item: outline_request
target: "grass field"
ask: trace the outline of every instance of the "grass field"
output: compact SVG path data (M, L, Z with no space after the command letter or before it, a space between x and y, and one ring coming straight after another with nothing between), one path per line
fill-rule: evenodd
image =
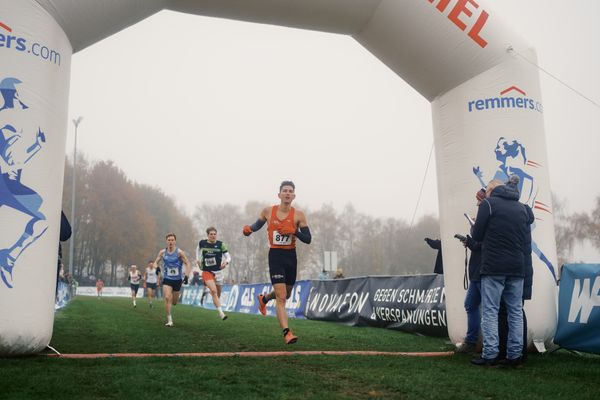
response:
M579 356L563 351L550 354L531 356L526 365L517 369L483 368L469 365L467 355L436 357L298 355L274 357L210 357L206 358L170 357L81 359L60 359L41 356L0 359L0 399L159 399L354 399L597 399L600 394L600 357ZM451 350L446 340L423 337L375 328L359 328L315 321L291 320L291 327L301 339L293 346L285 346L275 318L230 313L228 321L220 321L216 312L179 305L174 310L175 328L165 328L162 304L150 310L145 300L138 301L138 307L133 309L129 300L113 298L79 298L56 314L55 331L51 345L62 353L155 353L320 350L367 350L397 352L435 352Z

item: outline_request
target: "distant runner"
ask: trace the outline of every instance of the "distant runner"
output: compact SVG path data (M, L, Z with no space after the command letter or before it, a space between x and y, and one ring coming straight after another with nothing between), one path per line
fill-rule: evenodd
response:
M153 301L157 288L160 284L160 270L155 267L153 262L149 261L146 269L144 275L144 282L145 294L149 301L149 307L152 308L153 306Z
M283 331L284 341L287 344L295 343L298 339L288 327L288 318L285 308L286 299L290 297L297 273L296 238L308 245L311 241L311 234L304 213L291 206L295 196L295 184L290 181L283 181L280 186L278 196L281 204L263 209L257 221L250 226L246 225L243 229L243 233L246 237L259 230L266 222L268 226L268 237L270 249L268 258L270 279L273 285L273 291L265 295L259 293L258 298L259 309L262 315L266 315L266 305L271 299L276 299L276 312L279 323Z
M180 249L176 247L176 236L173 232L166 235L167 247L159 252L157 257L154 262L155 268L158 268L158 264L162 259L163 267L163 292L165 303L165 308L167 320L165 326L172 327L173 321L171 311L172 306L177 304L182 283L187 284L190 271L190 264L184 252ZM182 266L185 265L185 274L183 273Z
M221 241L217 240L217 230L213 227L209 227L206 231L208 238L200 241L197 248L197 252L196 256L198 265L202 270L202 278L205 286L209 289L215 306L222 320L226 320L227 317L222 310L220 301L220 297L223 281L223 269L229 265L231 258L226 245ZM203 299L201 299L201 304L203 303Z
M96 281L97 298L100 299L102 296L102 292L104 285L104 283L102 279L98 278Z

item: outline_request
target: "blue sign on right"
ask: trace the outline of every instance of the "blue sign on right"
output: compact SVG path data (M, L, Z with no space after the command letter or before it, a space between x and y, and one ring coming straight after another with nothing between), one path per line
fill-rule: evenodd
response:
M568 349L600 354L600 264L564 264L560 281L558 326L554 341L561 346Z

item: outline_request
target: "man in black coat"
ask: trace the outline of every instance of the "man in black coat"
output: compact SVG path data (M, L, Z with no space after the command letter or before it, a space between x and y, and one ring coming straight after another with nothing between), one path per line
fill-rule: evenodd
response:
M499 181L492 181L488 185L485 199L481 202L473 229L473 239L482 243L481 278L482 306L482 323L483 349L481 358L472 360L473 364L482 366L493 365L498 362L499 347L498 328L498 314L501 301L506 305L508 317L507 365L517 365L521 360L523 345L523 328L522 305L523 283L525 275L525 266L524 255L529 233L529 215L524 205L519 202L519 193L515 186L505 185Z
M443 264L442 247L441 240L437 239L425 238L424 240L426 241L429 246L433 249L438 250L437 257L436 255L436 260L433 273L438 274L443 274Z

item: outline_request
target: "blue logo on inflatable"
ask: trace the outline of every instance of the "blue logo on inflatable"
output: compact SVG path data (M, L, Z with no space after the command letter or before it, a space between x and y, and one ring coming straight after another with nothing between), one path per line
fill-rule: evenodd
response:
M48 228L45 215L41 213L40 208L44 199L35 191L22 183L22 173L25 166L42 148L46 140L45 135L39 126L32 125L31 116L27 115L29 107L20 99L16 86L22 83L19 79L8 77L0 80L0 146L0 207L6 207L24 215L28 218L25 228L20 231L13 232L16 240L12 246L0 249L0 278L8 288L13 288L13 271L16 261L26 248L35 242ZM8 230L6 226L2 226L4 231Z
M500 96L471 100L467 102L468 112L475 112L493 109L518 109L534 111L541 113L543 113L543 105L539 102L527 96L526 92L515 86L512 86L500 92Z
M0 21L0 48L12 49L16 51L31 55L43 59L60 66L61 62L61 54L45 45L35 42L29 46L28 41L25 37L14 35L11 27L5 24Z

